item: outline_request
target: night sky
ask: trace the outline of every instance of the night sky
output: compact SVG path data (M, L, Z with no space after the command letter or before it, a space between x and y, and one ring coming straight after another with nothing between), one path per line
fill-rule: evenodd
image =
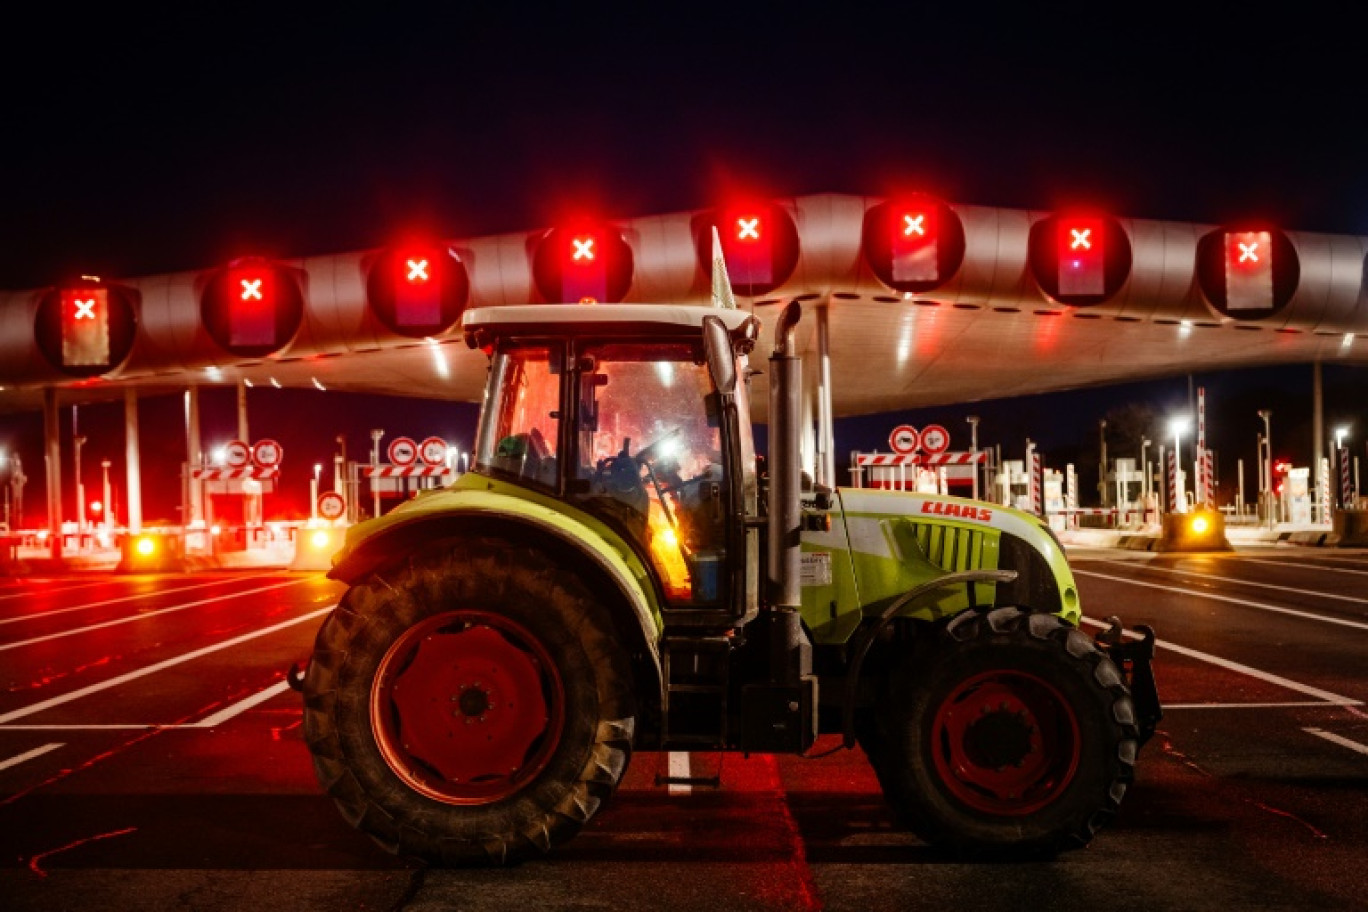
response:
M31 10L10 21L0 65L0 288L30 289L86 272L115 277L205 268L248 253L292 257L374 247L415 229L455 237L536 228L570 213L626 217L707 206L734 191L785 196L828 191L879 194L918 188L963 204L1046 209L1084 202L1123 216L1211 222L1263 219L1287 229L1368 234L1368 100L1363 73L1364 15L1350 7L1227 5L1220 13L1168 12L1154 5L941 4L932 9L816 5L578 4L543 9L531 4L449 4L441 11L396 8L362 14L331 5L309 15L231 5L184 5L174 12ZM421 437L434 432L468 444L474 421L471 407L427 402L399 406L371 397L253 391L253 428L284 442L297 487L344 433L351 454L368 447L370 426ZM1188 377L1171 381L916 413L913 423L940 419L962 439L968 411L982 415L981 436L1018 456L1027 435L1042 442L1049 464L1096 459L1097 419L1126 404L1164 416L1187 406ZM1310 367L1193 377L1211 396L1213 438L1224 460L1253 462L1258 407L1274 409L1274 440L1301 464L1310 458ZM144 403L145 473L166 472L183 435L177 399ZM1368 436L1364 372L1326 368L1327 429L1346 419ZM37 416L0 417L0 446L25 453L30 517L43 510ZM81 410L87 465L123 457L119 409L96 405ZM838 422L839 451L879 445L899 416ZM205 394L206 443L233 426L233 401ZM144 514L171 519L177 499L151 485ZM300 428L299 409L327 417Z

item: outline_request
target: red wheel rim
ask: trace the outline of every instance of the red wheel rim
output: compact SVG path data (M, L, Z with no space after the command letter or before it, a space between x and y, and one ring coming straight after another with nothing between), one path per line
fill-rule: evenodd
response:
M555 666L542 644L522 626L500 615L477 611L451 611L426 620L404 631L381 659L372 685L370 716L375 740L389 768L412 789L446 804L471 805L492 803L518 792L539 774L556 750L563 730L565 700L563 686Z
M1032 674L1018 671L992 671L975 676L957 685L937 708L933 718L930 744L936 771L950 794L970 808L990 815L1019 816L1039 811L1058 798L1074 780L1080 762L1081 742L1077 718L1071 706L1053 686Z

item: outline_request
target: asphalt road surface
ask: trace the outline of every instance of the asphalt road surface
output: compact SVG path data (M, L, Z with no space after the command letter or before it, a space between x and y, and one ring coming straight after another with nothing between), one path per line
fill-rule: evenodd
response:
M1368 553L1279 547L1228 555L1164 556L1087 552L1074 555L1086 612L1096 621L1112 613L1159 629L1158 677L1168 716L1145 752L1119 819L1088 848L1049 863L973 865L947 860L895 826L862 754L842 751L823 759L637 753L617 797L583 834L547 859L504 870L437 870L386 855L346 825L317 787L301 736L301 703L282 680L285 668L308 655L314 632L342 590L318 575L277 572L121 577L104 575L0 581L0 908L149 910L710 909L1309 909L1368 908L1368 593ZM656 776L690 763L694 774L721 773L719 789L657 786Z

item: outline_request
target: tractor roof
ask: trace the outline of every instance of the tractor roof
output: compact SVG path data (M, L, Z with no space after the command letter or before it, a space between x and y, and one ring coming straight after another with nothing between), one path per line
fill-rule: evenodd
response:
M552 304L473 308L464 315L462 325L467 343L472 347L482 345L491 337L518 336L616 335L683 336L696 337L701 335L703 317L714 316L720 318L730 333L753 340L759 336L759 321L747 311L699 306L643 304L579 305Z

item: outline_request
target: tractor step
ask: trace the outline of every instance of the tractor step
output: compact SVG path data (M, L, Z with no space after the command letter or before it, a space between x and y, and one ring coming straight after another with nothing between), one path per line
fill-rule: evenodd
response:
M662 739L663 745L689 745L721 748L727 744L729 675L733 639L725 636L690 637L686 636L667 636L662 641L662 663L666 686Z

